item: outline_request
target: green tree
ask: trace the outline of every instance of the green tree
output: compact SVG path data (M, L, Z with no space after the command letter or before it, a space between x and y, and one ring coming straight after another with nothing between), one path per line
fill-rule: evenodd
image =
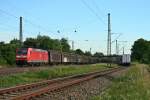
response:
M70 45L68 43L67 39L63 38L61 40L55 39L51 39L50 37L46 36L44 36L38 35L37 38L27 38L25 42L24 43L24 47L28 47L39 48L47 50L53 49L54 50L61 50L62 47L62 51L67 52L71 51L70 50Z
M149 57L150 59L150 41L145 40L141 38L142 39L139 39L133 43L135 44L133 45L131 50L132 52L131 51L132 56L132 60L134 60L144 63L149 63L150 61Z
M75 52L76 54L83 55L85 53L80 49L76 49Z
M100 52L96 52L96 54L95 52L93 56L95 57L99 57L99 58L103 56L104 56L104 54Z
M31 38L27 38L24 42L24 47L29 48L27 47L37 48L38 46L38 44L37 39Z
M57 50L61 50L62 47L62 51L65 52L71 52L70 47L70 46L67 39L63 38L60 40L56 39L52 39L48 36L43 36L39 35L35 38L27 38L24 42L24 43L23 47L26 48L30 47L35 48L39 48L48 50L50 49ZM11 65L15 64L16 48L22 48L20 44L20 41L16 39L14 39L10 41L10 43L0 42L0 64L9 64ZM75 51L77 55L78 54L82 54L81 55L85 53L79 49Z
M55 50L60 50L61 52L61 44L60 40L56 39L54 39L52 45L53 43L53 45L52 49Z
M39 48L48 50L49 49L53 49L53 40L49 38L51 37L46 36L42 36L38 35L37 38L37 42L38 46L37 47Z
M3 51L5 43L4 42L0 42L0 63L1 65L6 64L7 64L7 62L4 58L4 54Z
M9 44L13 44L20 45L20 40L19 40L15 38L9 42L11 43Z
M68 40L64 38L63 37L60 41L61 43L62 51L67 52L71 51L70 50L70 45L68 44Z
M91 52L87 51L85 51L84 55L88 56L92 56Z
M15 64L15 58L16 52L16 48L20 47L19 46L18 44L13 44L7 43L9 44L1 44L0 47L0 56L1 60L0 58L0 64L7 64L11 65Z

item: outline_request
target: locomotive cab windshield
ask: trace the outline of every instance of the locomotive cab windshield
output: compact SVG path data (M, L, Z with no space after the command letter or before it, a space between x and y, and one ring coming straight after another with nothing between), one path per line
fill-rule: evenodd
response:
M18 49L17 51L17 55L27 55L27 49Z
M16 52L16 64L19 65L26 64L27 62L27 55L28 49L26 48L19 48L21 49L17 49Z

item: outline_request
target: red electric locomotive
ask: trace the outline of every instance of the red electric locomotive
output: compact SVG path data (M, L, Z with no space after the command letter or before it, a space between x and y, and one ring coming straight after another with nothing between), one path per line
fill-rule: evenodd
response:
M22 49L17 49L16 52L16 64L19 65L34 65L47 64L49 60L48 53L48 51L39 49L29 48L20 48Z

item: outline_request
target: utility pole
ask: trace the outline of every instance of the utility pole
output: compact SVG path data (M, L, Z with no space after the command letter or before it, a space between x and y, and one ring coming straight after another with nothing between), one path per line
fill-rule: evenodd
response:
M119 47L120 44L117 44L117 49L118 47L117 52L118 56L119 54L119 50L120 52Z
M116 55L118 55L118 44L116 39Z
M111 67L111 60L112 62L111 55L111 30L110 17L110 13L108 13L108 31L107 44L107 56L110 56L110 63L107 64L107 66Z
M91 47L90 50L90 54L92 50L92 49Z
M69 40L67 41L71 42L71 49L74 50L74 41L73 40Z
M62 45L62 41L60 39L60 50L62 54L63 49Z
M39 32L38 36L40 36L41 32Z
M74 41L72 39L72 50L74 50Z
M124 46L123 48L123 56L124 54Z
M107 44L107 56L111 56L111 31L110 18L110 13L108 13L108 31Z
M122 45L124 46L120 49L123 49L122 54L124 54L125 45ZM126 43L128 41L117 41L119 42ZM118 48L118 54L120 50L119 49L119 45Z
M21 46L23 46L23 39L22 26L22 17L20 17L20 18L19 31L19 38Z

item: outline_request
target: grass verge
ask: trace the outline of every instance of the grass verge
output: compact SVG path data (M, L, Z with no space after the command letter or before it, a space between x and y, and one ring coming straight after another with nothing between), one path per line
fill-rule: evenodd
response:
M99 96L96 96L91 99L94 100L149 100L150 98L150 76L145 67L147 67L147 66L139 64L137 65L136 65L130 68L129 70L124 76L114 79L113 82L112 86L109 86L111 87Z
M91 65L80 65L82 66L78 65L77 66L73 65L70 65L57 67L53 67L45 70L41 70L36 72L28 72L12 75L8 76L4 76L0 78L0 88L3 88L13 86L20 84L23 84L35 82L48 79L52 79L54 78L67 76L72 75L84 73L95 71L106 69L107 69L107 68L106 64L95 64Z

